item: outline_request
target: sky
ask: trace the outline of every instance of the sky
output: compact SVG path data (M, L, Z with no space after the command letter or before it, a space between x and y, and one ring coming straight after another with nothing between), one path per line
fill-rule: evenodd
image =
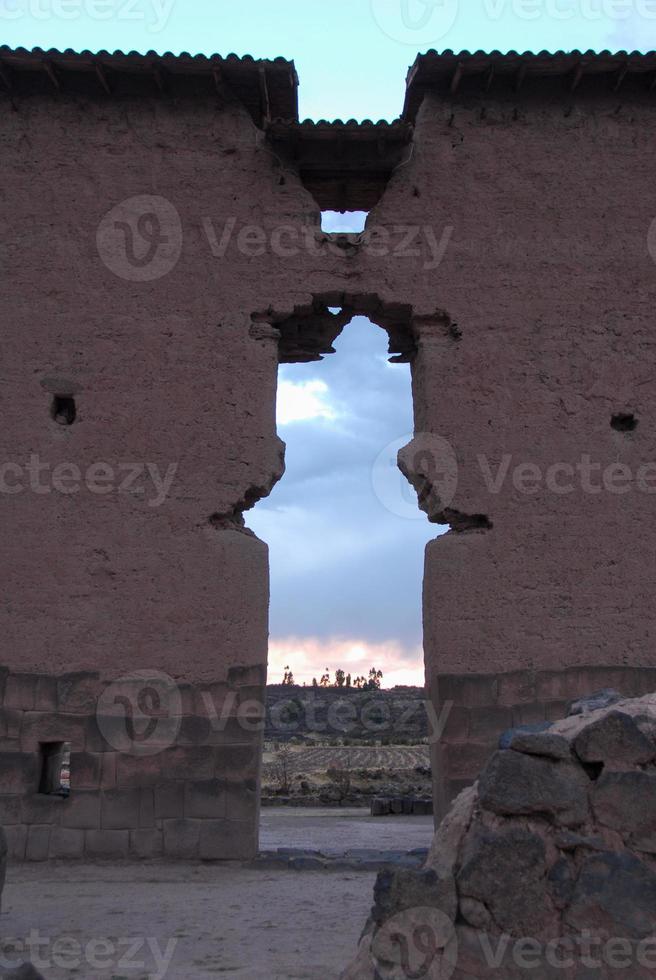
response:
M394 466L397 449L411 438L412 418L409 367L387 363L385 331L357 317L335 342L337 353L311 365L285 365L279 370L278 431L287 445L287 473L269 497L247 514L247 524L270 545L272 589L269 679L278 681L288 663L301 683L339 666L356 676L374 665L384 671L384 687L399 683L423 683L421 644L421 584L425 543L442 531L419 513L414 495ZM418 53L428 50L656 50L656 0L249 0L243 4L217 0L0 0L0 44L45 48L235 54L294 59L300 80L300 118L394 119L402 110L406 72ZM325 230L357 230L364 216L344 217L325 215Z

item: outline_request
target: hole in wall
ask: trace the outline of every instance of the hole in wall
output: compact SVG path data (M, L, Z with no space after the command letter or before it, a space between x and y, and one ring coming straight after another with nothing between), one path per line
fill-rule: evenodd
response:
M54 421L61 425L68 426L74 424L76 417L76 404L73 395L54 395L51 406L51 416Z
M321 211L321 230L327 233L338 234L357 234L364 231L369 212L365 211L347 211L343 212L335 211Z
M618 413L613 415L611 421L611 426L615 431L624 432L633 432L637 427L638 421L633 413Z
M39 794L67 797L70 792L70 765L71 743L63 741L47 742L40 744L40 773Z
M368 671L381 658L384 688L399 683L423 685L421 602L424 547L437 533L419 508L416 493L396 465L397 448L412 439L413 411L409 364L390 364L387 333L368 317L352 314L334 344L336 353L319 362L280 364L277 403L278 433L286 444L286 474L268 498L259 503L249 517L249 526L269 545L272 577L270 684L279 683L288 667L297 683L312 685L312 679L341 668L354 679ZM385 467L385 499L378 497L381 475L372 471Z

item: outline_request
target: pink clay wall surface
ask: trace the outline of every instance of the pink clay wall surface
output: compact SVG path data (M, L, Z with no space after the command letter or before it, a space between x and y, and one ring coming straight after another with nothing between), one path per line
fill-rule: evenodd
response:
M500 493L487 490L478 455L495 474L506 453L518 463L577 463L586 453L603 467L621 461L633 470L656 458L654 366L656 269L646 244L655 213L653 99L580 98L568 116L562 99L480 100L427 97L417 119L413 147L369 220L368 230L387 229L398 244L400 226L416 226L421 254L330 249L320 235L317 250L247 256L234 246L240 227L316 229L319 209L294 173L272 154L245 110L196 101L68 99L44 96L24 100L16 113L4 106L2 128L3 380L6 396L0 442L3 459L24 460L34 453L47 463L145 462L177 467L171 492L159 508L136 494L17 493L5 496L5 586L2 663L28 671L98 668L108 677L132 668L156 667L191 680L223 679L230 665L265 663L268 595L266 546L241 530L231 517L281 475L281 446L275 434L276 340L271 330L252 327L251 315L309 306L314 297L371 295L413 307L420 351L412 368L417 430L446 438L458 459L458 487L448 507L465 515L485 515L492 529L448 534L427 547L424 607L427 675L591 664L646 665L654 659L654 495L631 488L627 494L515 490L510 473ZM170 273L152 282L129 282L110 271L99 257L95 233L105 214L127 197L161 195L178 210L184 231L180 259ZM76 424L61 428L49 417L50 395L40 382L51 377L72 378L78 386ZM218 234L232 217L236 232L223 258L211 254L204 218ZM611 416L632 411L640 424L631 434L612 430ZM447 229L448 248L437 268L427 245L426 229L439 241Z

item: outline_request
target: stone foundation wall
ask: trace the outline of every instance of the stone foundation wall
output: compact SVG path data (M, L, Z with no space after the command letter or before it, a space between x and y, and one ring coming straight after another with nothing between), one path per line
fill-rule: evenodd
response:
M32 861L86 858L250 859L257 854L264 675L258 667L231 670L226 684L178 684L163 674L102 683L97 674L84 672L56 676L11 672L3 667L0 671L0 825L6 829L11 859ZM70 796L40 793L43 744L70 741Z
M455 797L475 780L498 745L500 735L506 730L517 726L557 720L567 715L568 707L573 700L604 688L613 688L627 697L639 697L656 689L656 667L574 667L563 670L523 670L500 674L446 674L436 676L431 685L431 698L439 719L445 717L447 703L452 702L441 737L432 743L431 754L433 772L434 808L437 823L443 817Z

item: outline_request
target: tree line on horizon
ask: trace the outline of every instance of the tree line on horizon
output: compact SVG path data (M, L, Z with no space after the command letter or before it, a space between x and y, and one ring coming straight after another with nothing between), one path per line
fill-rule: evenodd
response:
M362 676L354 677L340 668L334 671L334 682L330 678L330 669L326 667L318 682L315 676L312 681L312 687L331 688L354 688L360 690L380 690L383 672L374 667L370 669L368 677ZM285 666L282 686L296 686L293 673L289 666Z

